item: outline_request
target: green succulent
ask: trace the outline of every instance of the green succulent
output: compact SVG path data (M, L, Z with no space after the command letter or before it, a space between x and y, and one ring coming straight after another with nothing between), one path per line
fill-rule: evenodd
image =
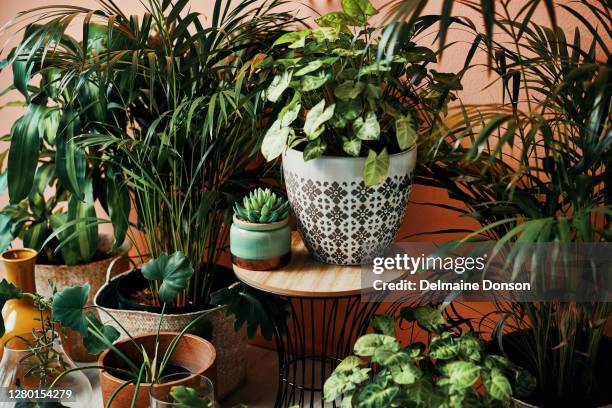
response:
M234 212L240 218L255 223L270 223L282 220L288 218L289 208L289 203L284 197L278 196L269 189L258 188L254 190L248 195L243 198L242 203L236 202L234 206Z

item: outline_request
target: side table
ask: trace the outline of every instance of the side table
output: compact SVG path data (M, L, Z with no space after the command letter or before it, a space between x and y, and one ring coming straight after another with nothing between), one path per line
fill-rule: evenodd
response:
M292 245L292 259L289 265L279 270L269 271L256 271L246 270L234 265L234 272L243 283L263 293L278 296L286 300L290 304L291 319L288 323L289 329L287 335L282 335L275 324L274 334L279 362L279 371L278 386L275 407L289 407L294 405L314 407L317 401L324 407L322 389L326 379L340 361L352 353L352 348L355 340L367 331L371 319L380 307L380 301L361 302L362 283L360 266L341 266L318 263L310 257L298 233L294 233ZM383 293L380 300L370 296L370 300L382 301ZM328 406L338 406L335 402Z

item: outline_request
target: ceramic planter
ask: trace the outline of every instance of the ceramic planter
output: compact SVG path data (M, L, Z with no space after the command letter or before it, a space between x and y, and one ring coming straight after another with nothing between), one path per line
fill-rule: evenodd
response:
M299 231L310 253L319 261L332 264L351 265L360 264L364 258L371 254L383 249L393 242L403 220L413 179L413 173L416 163L416 149L391 155L388 176L382 183L367 188L363 182L365 158L359 157L339 157L325 156L309 161L304 161L302 152L288 148L283 155L283 171L289 200L296 217Z
M216 363L217 379L215 386L216 395L221 399L243 384L246 378L246 361L244 345L246 338L246 332L244 328L238 332L234 330L234 318L225 315L225 306L205 310L176 313L165 313L161 325L161 330L167 332L176 332L181 330L188 324L204 312L212 325L212 335L211 342L216 349L217 357ZM103 322L114 326L125 339L125 332L119 327L118 323L134 336L143 335L150 332L152 327L157 327L160 315L155 312L143 310L129 310L118 307L115 286L118 280L132 272L128 271L118 275L102 287L95 296L94 302L96 306L106 309L117 321L105 317L105 313L101 313L100 317ZM232 271L226 270L219 273Z
M272 223L253 223L239 219L238 217L234 215L230 233L230 248L233 263L243 268L251 270L270 270L279 268L288 264L291 256L291 230L288 224L288 219Z
M215 383L216 377L216 369L215 365L216 355L215 349L211 343L195 335L185 334L180 340L169 362L175 367L184 369L192 374L182 379L156 386L157 388L164 387L170 388L174 386L182 385L189 386L195 375L202 375L208 377ZM101 369L100 376L100 386L104 404L106 405L112 393L125 383L125 380L116 377L107 371ZM120 408L131 406L132 399L136 389L135 384L129 384L118 392L110 406ZM130 340L122 340L115 344L120 351L133 361L139 361L140 352ZM125 363L110 350L106 350L100 356L97 363L101 366L112 367L122 367ZM152 385L151 383L141 383L136 398L136 408L149 408L149 391ZM139 336L134 336L136 343L144 348L151 357L155 352L155 333ZM179 333L175 332L162 332L159 339L159 353L163 354L167 349L172 341Z

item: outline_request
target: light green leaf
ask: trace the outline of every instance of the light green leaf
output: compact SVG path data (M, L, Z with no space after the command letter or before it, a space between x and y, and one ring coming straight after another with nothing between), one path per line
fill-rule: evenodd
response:
M293 97L290 103L283 108L279 113L279 117L281 121L281 127L285 127L290 125L298 117L301 107L301 102L300 104L301 97L301 93L296 92Z
M329 71L319 71L314 75L307 75L303 76L300 82L300 88L302 92L307 92L315 90L321 87L333 77Z
M345 80L342 84L338 85L334 91L334 95L338 98L345 101L356 98L362 93L365 88L365 84L362 82L357 82L350 80Z
M284 34L277 39L272 45L275 46L285 44L290 44L288 47L292 49L304 47L305 43L305 39L310 35L311 31L310 29L300 30L302 31L289 32Z
M394 385L390 385L386 387L380 384L374 382L367 385L362 389L359 395L359 407L368 408L372 408L391 407L394 399L398 394L400 389Z
M262 142L261 152L267 161L271 161L278 157L284 150L287 144L287 140L290 132L290 128L286 126L281 126L281 120L277 119L267 131Z
M307 161L315 159L321 156L326 151L327 145L323 140L319 139L314 139L316 140L311 141L305 146L303 154L304 160Z
M324 62L319 59L310 62L305 66L300 69L294 73L294 76L297 77L305 75L315 71L322 67Z
M83 313L83 309L86 305L90 289L89 283L82 286L69 287L55 294L52 301L52 317L54 321L60 322L62 326L79 332L84 337L88 337L88 323Z
M378 140L380 136L380 126L376 114L372 111L367 112L365 122L362 117L358 117L353 123L353 129L355 132L357 137L362 140Z
M378 348L394 352L399 350L399 342L393 337L375 333L370 333L362 336L354 343L354 353L359 356L368 357L373 356Z
M360 357L354 356L348 356L348 357L341 361L339 365L335 368L335 371L351 371L355 368L357 368L363 364L363 362Z
M340 29L337 27L325 27L321 26L314 30L312 33L316 41L320 43L326 41L333 42L337 40L339 35Z
M361 68L360 69L357 75L357 78L361 78L363 76L374 74L378 74L381 72L387 72L391 70L391 68L386 64L382 62L377 62L370 64Z
M403 151L411 149L415 146L418 139L418 134L412 117L409 113L408 115L400 117L395 120L396 134L397 141L400 148Z
M364 21L370 16L376 15L378 12L372 5L368 0L342 0L342 8L346 14L352 17L357 18L361 21Z
M331 12L316 19L316 23L321 27L328 27L333 29L338 32L343 31L347 31L347 26L357 26L363 24L360 20L350 16L345 13L341 12Z
M357 138L349 139L345 137L343 137L343 150L348 154L354 157L358 157L360 155L362 140Z
M148 262L142 266L142 274L149 280L154 281L162 281L159 291L159 297L162 302L167 303L173 302L178 293L185 289L194 271L187 257L182 252L178 251L170 256L164 252L156 258Z
M275 76L271 84L267 90L267 97L268 101L272 102L276 102L288 87L291 81L292 77L292 70L286 70L280 74Z
M333 104L325 107L325 99L321 99L307 114L304 126L304 133L309 136L319 129L324 123L331 119L334 113L335 105Z
M488 393L492 398L497 400L504 401L509 400L512 396L512 387L510 382L502 372L499 368L493 368L487 375L483 375L483 382Z
M366 186L372 186L380 183L387 178L389 165L389 156L385 147L379 154L370 149L365 162L364 175L364 182Z
M334 401L337 398L343 394L355 388L354 384L350 380L345 372L335 372L324 382L323 390L324 400L328 402Z
M442 373L445 375L448 382L455 390L462 390L475 384L480 375L480 367L470 362L464 361L454 361L444 365L440 368Z
M394 365L391 369L391 375L393 380L396 384L403 385L407 385L415 383L421 376L422 374L421 370L415 365L409 362L402 364L398 365Z
M170 400L180 408L212 408L212 406L199 395L198 391L192 388L180 385L182 386L173 386L170 390Z
M451 336L444 337L436 337L432 339L429 350L429 357L442 360L450 359L456 357L459 353L459 346L457 341L455 337Z

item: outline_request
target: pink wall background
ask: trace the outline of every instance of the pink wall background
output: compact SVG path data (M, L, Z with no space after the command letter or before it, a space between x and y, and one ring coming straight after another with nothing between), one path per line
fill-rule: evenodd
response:
M413 191L410 206L400 236L405 236L432 230L465 227L467 222L451 212L417 204L425 202L449 202L444 192L416 186ZM494 103L500 101L501 95L499 88L493 87L484 90L487 83L492 79L484 67L477 67L468 72L464 81L465 90L461 92L462 99L467 103ZM67 4L93 8L97 5L95 0L28 0L12 1L2 0L0 11L0 24L7 22L20 11L53 4ZM448 40L457 43L445 52L438 70L443 71L458 71L462 66L471 38L468 33L455 29L449 33ZM311 17L316 14L315 10L322 14L332 10L340 9L340 0L305 0L288 5L284 8L294 11L299 17ZM0 110L0 135L8 134L13 123L22 113L22 108L8 107ZM143 8L139 0L115 0L116 4L123 9L126 14L142 14ZM559 23L568 33L568 39L573 36L574 19L566 12L559 10ZM205 19L211 12L213 0L193 1L192 10L202 13ZM455 15L467 16L477 24L481 24L481 18L472 10L464 6L455 5L453 11ZM0 75L0 89L6 88L12 81L11 69L5 69ZM425 13L440 13L442 0L430 0ZM544 24L548 23L548 17L545 10L542 6L533 16L533 20ZM22 100L16 91L0 97L0 106L14 100ZM1 33L0 38L0 45L14 44L18 37L10 38L9 33ZM419 42L423 45L430 46L437 33L433 32L422 37ZM390 9L383 6L388 1L374 0L375 6L382 10L381 17ZM78 38L81 28L77 21L71 30ZM518 10L523 2L515 0L510 3L513 10ZM485 55L480 54L475 57L475 62L484 62ZM4 206L7 201L6 192L0 199L0 206ZM7 148L6 144L0 144L0 152ZM586 40L588 36L586 32L581 32L582 37ZM414 237L415 240L427 239L427 237Z

